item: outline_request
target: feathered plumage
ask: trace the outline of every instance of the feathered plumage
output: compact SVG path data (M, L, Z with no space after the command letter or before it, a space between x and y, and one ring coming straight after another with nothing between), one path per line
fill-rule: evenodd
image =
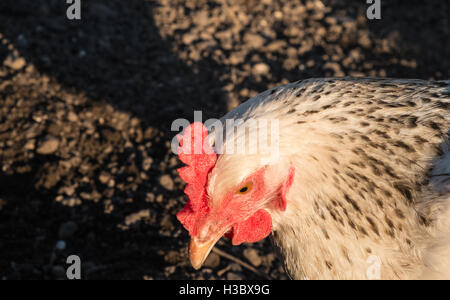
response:
M206 189L211 207L221 207L224 198L247 178L261 168L265 168L266 193L256 208L266 210L272 218L274 244L284 258L287 272L295 279L366 279L374 256L380 263L380 279L450 278L450 81L431 81L413 80L333 78L305 80L269 90L248 101L223 117L223 121L229 119L257 120L262 119L279 119L279 158L275 164L267 164L260 154L245 155L223 154L218 156L216 164L210 173ZM273 203L289 173L290 165L296 170L292 185L286 193L287 210L278 209ZM233 138L225 139L225 145L245 136L237 134Z

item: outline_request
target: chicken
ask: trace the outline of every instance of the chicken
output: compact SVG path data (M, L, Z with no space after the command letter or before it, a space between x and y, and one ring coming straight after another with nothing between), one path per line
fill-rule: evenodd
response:
M450 278L450 81L438 81L356 78L307 79L269 90L249 100L224 116L221 121L243 119L239 126L246 126L248 120L278 120L278 157L273 161L259 149L254 153L226 153L225 146L243 139L247 148L251 144L249 132L260 132L264 122L258 122L237 134L223 133L224 141L220 149L216 143L217 130L211 129L209 133L201 123L193 123L180 138L179 157L187 166L179 170L181 178L188 183L185 192L189 198L187 205L177 216L191 236L190 259L194 268L199 269L217 241L225 235L231 238L233 245L256 242L271 235L273 243L284 260L286 271L294 279L373 279L408 279L423 278L427 279ZM191 154L184 148L189 144L192 149L198 145L198 136L207 141L199 153ZM269 141L270 129L265 140Z

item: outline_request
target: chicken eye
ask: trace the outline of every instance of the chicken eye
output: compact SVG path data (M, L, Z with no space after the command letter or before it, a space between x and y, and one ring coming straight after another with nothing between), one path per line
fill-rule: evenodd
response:
M237 194L244 194L248 193L251 189L252 187L252 183L250 182L248 183L242 187L237 191Z

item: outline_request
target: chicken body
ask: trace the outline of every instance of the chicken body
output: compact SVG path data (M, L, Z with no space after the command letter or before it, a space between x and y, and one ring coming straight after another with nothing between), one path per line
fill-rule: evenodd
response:
M286 195L287 207L285 211L266 206L273 223L273 242L284 259L287 272L295 279L377 279L450 278L450 154L449 150L450 110L450 81L435 82L416 80L333 78L305 80L267 91L244 103L233 111L224 116L223 120L230 119L279 119L279 163L271 167L273 180L285 173L291 164L296 169L292 185ZM263 163L244 155L223 154L218 156L217 162L209 177L207 189L212 206L235 183L261 167ZM232 142L225 138L225 144Z

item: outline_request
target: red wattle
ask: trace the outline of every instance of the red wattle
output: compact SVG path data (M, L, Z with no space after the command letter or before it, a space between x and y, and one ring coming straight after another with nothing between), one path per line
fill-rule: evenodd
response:
M245 242L250 243L254 243L259 241L269 236L272 230L272 220L270 215L267 211L263 210L259 210L248 219L245 221L240 223L233 226L232 235L232 244L237 245L241 244Z

